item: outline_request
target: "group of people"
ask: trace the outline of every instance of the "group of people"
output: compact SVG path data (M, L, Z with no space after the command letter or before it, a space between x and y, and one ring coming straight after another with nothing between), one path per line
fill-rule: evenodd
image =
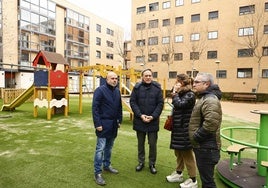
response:
M180 188L197 188L197 169L198 169L203 188L216 188L214 177L214 169L220 158L220 149L221 145L220 136L220 127L222 119L222 113L220 101L222 94L217 84L214 84L213 77L210 73L198 73L194 80L185 74L181 74L177 75L176 83L172 89L171 95L172 99L173 128L171 134L170 148L173 149L176 157L176 170L166 177L168 182L180 182ZM113 145L119 128L122 121L122 108L121 95L117 86L118 82L117 74L113 72L108 72L106 79L106 83L96 89L93 96L92 111L94 125L97 138L94 162L94 177L95 181L99 186L107 184L102 176L102 170L117 174L119 171L111 166L111 157ZM145 142L147 136L149 147L149 153L148 160L150 172L156 175L157 144L160 118L164 105L164 101L160 84L153 80L153 72L149 68L141 72L142 80L135 85L130 96L130 105L134 114L133 125L133 129L135 130L138 143L138 153L137 151L138 164L135 169L138 173L145 167ZM186 166L189 178L184 180L183 171Z

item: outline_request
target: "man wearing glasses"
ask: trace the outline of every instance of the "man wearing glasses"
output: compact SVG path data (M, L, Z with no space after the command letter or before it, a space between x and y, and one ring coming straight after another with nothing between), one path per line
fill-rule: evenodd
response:
M216 188L216 185L214 181L214 169L220 158L220 149L221 145L220 136L220 129L222 118L222 112L220 100L222 95L222 93L218 86L219 85L214 84L213 76L208 73L198 73L195 79L194 78L193 89L197 95L197 101L193 110L192 113L189 125L189 133L190 139L193 145L193 148L196 158L197 165L199 172L202 184L202 188Z

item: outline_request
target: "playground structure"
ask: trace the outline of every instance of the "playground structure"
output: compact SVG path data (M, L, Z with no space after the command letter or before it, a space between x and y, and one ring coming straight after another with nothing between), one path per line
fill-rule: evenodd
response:
M134 87L136 82L141 78L141 71L138 71L132 68L125 70L120 66L118 68L114 68L110 66L100 65L92 65L94 66L74 67L73 67L68 70L72 71L75 71L79 73L79 111L80 115L82 112L82 100L83 90L82 92L83 84L83 79L85 75L90 73L92 75L93 79L93 90L97 89L96 88L96 80L95 80L98 76L100 79L100 85L104 83L108 72L111 71L115 72L118 75L119 79L119 83L118 87L121 92L122 96L122 103L125 108L129 111L130 115L130 119L132 119L133 115L133 113L129 104L129 97L133 88ZM166 83L164 78L162 81L158 80L156 81L161 82L163 89L163 95L164 99L166 96Z
M52 52L40 51L35 58L33 62L33 67L41 66L45 66L46 69L42 69L38 70L38 68L34 73L34 117L38 117L38 107L47 107L47 120L51 119L51 115L54 114L56 109L63 107L64 109L64 115L67 116L68 112L67 105L68 107L68 64L65 60L61 54L54 53ZM63 71L59 70L58 64L63 66ZM44 92L46 95L44 98Z
M39 51L34 60L33 59L34 75L34 81L32 85L9 104L4 104L2 107L2 111L13 111L17 107L22 104L31 97L34 96L34 117L38 117L38 107L47 107L47 120L51 119L51 115L55 113L57 109L63 107L64 115L67 116L68 112L67 105L68 107L68 64L65 60L62 55L57 53L44 51ZM61 67L63 71L59 69Z
M74 74L79 75L79 93L79 113L82 113L83 86L85 85L83 82L85 76L91 76L93 80L93 85L92 92L100 85L104 84L106 76L109 71L115 72L118 76L119 80L119 84L118 86L122 94L122 100L123 106L130 112L130 118L132 118L133 114L129 104L129 97L135 84L141 77L141 71L132 69L124 70L120 66L117 68L105 65L98 65L79 67L70 67L61 54L52 52L40 51L33 61L34 73L34 84L16 98L9 104L4 104L2 107L2 111L12 111L23 103L32 96L34 96L34 117L38 117L38 108L45 107L47 108L47 119L50 120L52 115L63 110L64 115L68 117L69 105L69 75L73 73ZM165 79L161 80L157 80L163 87L163 97L166 98L166 84ZM97 79L99 79L100 84L97 84Z
M232 144L223 151L228 153L230 155L230 159L221 160L217 166L217 170L220 177L228 186L235 188L244 187L242 188L264 187L268 188L268 140L267 136L268 126L268 111L254 110L250 112L260 115L260 123L259 127L229 127L221 129L221 136ZM256 159L242 158L241 153L249 149L257 149L256 153L257 155ZM241 134L241 130L242 131L249 134L243 139L251 138L252 135L255 135L255 140L250 142L243 140L234 139L237 134ZM235 160L235 155L237 157Z

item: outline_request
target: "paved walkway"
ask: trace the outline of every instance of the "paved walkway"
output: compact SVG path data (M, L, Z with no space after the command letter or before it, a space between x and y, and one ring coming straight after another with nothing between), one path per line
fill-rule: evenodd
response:
M251 113L250 111L254 110L258 110L265 111L268 113L268 103L247 103L237 102L225 101L221 101L223 114L225 114L229 116L231 116L247 121L251 122L260 123L260 116L259 114Z

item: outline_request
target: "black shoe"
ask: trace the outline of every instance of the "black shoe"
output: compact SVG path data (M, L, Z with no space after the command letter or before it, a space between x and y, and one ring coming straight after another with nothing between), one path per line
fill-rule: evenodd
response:
M111 166L107 167L106 166L103 170L114 174L118 174L119 173L118 170L115 169Z
M157 172L156 167L155 169L155 165L150 165L150 171L152 174L156 174Z
M141 171L143 169L144 165L143 163L139 163L136 167L136 171Z
M95 174L95 178L94 176L96 184L103 186L107 184L106 183L101 174Z

